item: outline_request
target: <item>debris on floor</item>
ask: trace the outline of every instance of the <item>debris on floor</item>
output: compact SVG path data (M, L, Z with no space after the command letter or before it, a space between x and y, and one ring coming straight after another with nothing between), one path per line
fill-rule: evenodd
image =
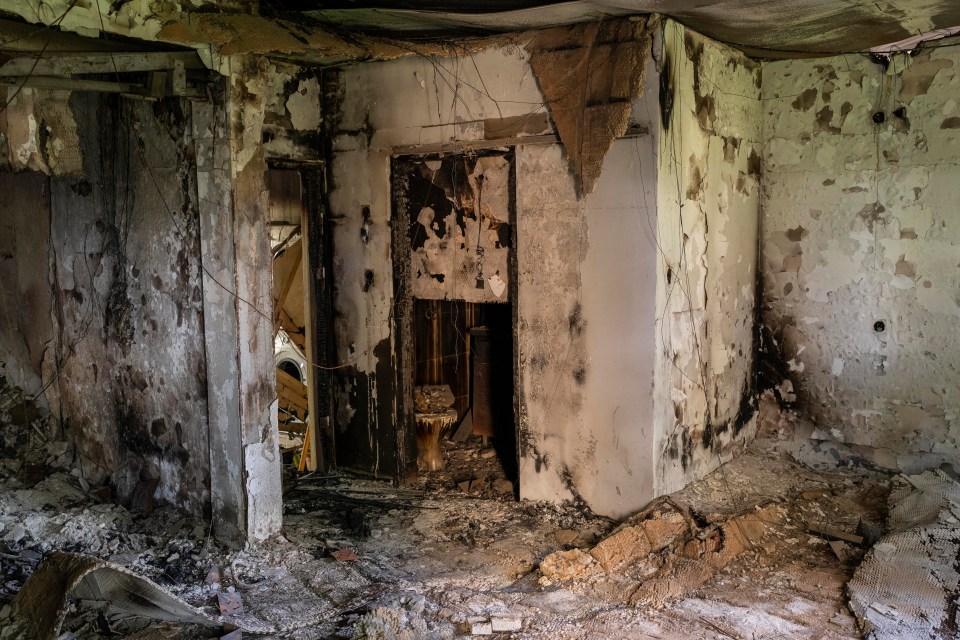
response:
M916 475L900 475L894 478L888 509L888 533L880 538L855 572L849 584L850 606L862 624L866 637L878 640L909 638L958 637L958 597L960 542L957 532L960 521L960 484L939 469Z
M571 505L516 501L507 478L497 456L484 457L479 437L462 443L443 442L446 470L423 475L413 487L400 487L338 475L304 476L284 500L284 534L261 545L231 552L210 538L208 529L161 505L151 516L135 517L124 506L101 504L70 473L56 472L29 488L8 464L0 465L0 560L6 578L0 594L0 615L42 560L56 550L88 554L148 579L208 617L221 621L221 604L243 606L233 619L243 637L318 639L501 637L532 639L738 637L859 638L857 622L846 605L844 590L857 560L839 561L824 537L807 532L811 522L863 536L858 523L883 521L887 476L859 468L823 472L806 469L767 444L760 442L713 474L662 500L619 525ZM67 607L62 632L77 640L125 637L199 638L210 632L170 622L142 621L138 632L118 610L86 608L75 602ZM459 489L463 481L479 482L477 491Z
M718 522L705 522L701 527L695 520L691 510L667 497L657 500L640 514L631 518L608 537L586 552L579 549L556 552L545 558L540 567L543 576L539 582L548 587L555 580L589 580L595 583L600 579L614 580L619 590L629 594L629 604L659 607L664 605L667 600L695 590L712 578L716 571L726 566L743 551L761 543L769 526L779 525L782 514L778 505L770 505Z
M109 606L111 611L125 613L129 617L211 627L222 626L217 620L192 606L160 586L135 574L126 568L86 555L53 551L45 557L19 591L12 603L12 617L2 637L19 637L38 640L55 640L60 637L60 632L70 599Z

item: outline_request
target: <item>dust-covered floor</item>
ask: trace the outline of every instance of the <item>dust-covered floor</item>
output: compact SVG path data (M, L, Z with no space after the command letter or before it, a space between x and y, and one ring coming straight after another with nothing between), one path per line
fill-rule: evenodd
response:
M858 560L840 561L824 540L807 532L812 522L851 532L861 519L880 524L887 496L887 477L857 467L825 473L809 470L761 441L708 477L671 496L668 506L692 520L690 527L716 537L727 531L726 554L704 585L690 579L689 590L676 597L645 599L633 569L606 571L598 568L548 578L538 567L553 552L596 549L617 524L571 505L517 502L494 457L476 439L465 445L447 445L448 471L421 478L418 485L403 488L339 476L303 478L285 497L283 534L263 546L228 553L213 542L205 527L192 524L168 508L136 516L121 506L97 504L73 475L57 472L30 489L22 484L19 462L7 460L0 465L0 555L4 577L0 592L0 616L10 616L9 602L46 551L57 549L89 553L126 567L161 584L196 606L218 615L218 593L238 593L244 611L233 616L246 630L242 637L285 638L453 638L473 631L511 638L855 638L860 634L845 602L844 587ZM90 610L74 607L65 624L66 638L147 637L197 637L195 629L153 625L153 631L106 608ZM685 580L682 566L666 564L656 574L662 580ZM720 549L723 544L704 535L686 543ZM744 543L734 554L733 537Z

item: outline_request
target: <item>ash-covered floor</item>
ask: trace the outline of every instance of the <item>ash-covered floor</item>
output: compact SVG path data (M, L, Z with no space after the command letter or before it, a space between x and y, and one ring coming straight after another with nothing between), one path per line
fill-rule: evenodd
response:
M90 554L133 570L216 617L219 594L238 593L242 612L229 610L237 598L225 596L230 619L243 628L242 637L285 638L451 638L475 633L507 638L858 638L861 633L846 603L845 586L859 560L853 548L846 562L839 560L824 538L808 533L812 523L853 533L861 520L882 525L890 478L857 466L823 473L805 467L778 451L772 441L758 441L748 451L708 477L661 501L621 526L576 507L516 501L494 458L476 439L465 445L449 445L445 453L458 471L421 477L420 486L398 489L382 483L339 476L303 478L285 497L283 535L261 547L229 552L211 540L206 529L163 507L144 517L117 505L98 504L71 473L56 472L32 487L24 486L19 461L3 460L0 499L0 549L3 566L2 616L10 618L10 601L47 551L63 550ZM70 604L62 638L220 637L225 632L132 619L109 609ZM4 621L2 638L14 637L13 626Z

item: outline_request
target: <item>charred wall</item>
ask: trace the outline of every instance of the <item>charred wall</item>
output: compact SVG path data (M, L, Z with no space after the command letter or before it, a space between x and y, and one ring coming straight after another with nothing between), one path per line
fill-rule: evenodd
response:
M913 472L945 463L957 464L960 344L956 328L960 309L960 223L955 212L960 113L956 97L960 81L960 58L955 47L936 47L892 56L887 64L861 55L766 63L763 75L765 146L763 157L763 325L767 340L766 364L781 399L813 423L805 436L810 444L821 442L884 467Z
M214 533L231 542L264 539L280 528L280 483L271 315L273 291L265 174L268 160L317 166L323 155L318 73L253 57L213 60L227 78L210 84L210 100L139 101L90 93L21 91L0 120L5 161L0 266L11 287L1 290L8 309L0 326L0 352L7 377L51 411L78 451L77 463L90 483L108 482L119 500L128 500L140 485L157 487L155 497L214 520Z
M84 476L91 484L107 480L119 499L128 501L138 484L158 481L157 496L200 516L209 512L209 493L206 388L195 164L188 128L191 104L174 100L149 103L93 94L72 94L56 117L75 126L78 141L70 148L79 160L72 175L48 158L37 167L55 174L4 172L4 266L14 291L5 291L3 354L7 370L20 370L19 383L51 411L75 446Z
M339 384L336 429L338 458L346 445L350 460L383 471L393 450L407 456L392 424L405 399L394 395L398 339L393 319L406 313L394 274L395 254L410 255L410 232L393 222L391 207L391 157L432 152L457 159L457 149L518 136L500 145L514 147L516 218L511 230L516 256L516 279L504 293L515 306L515 363L521 497L535 499L580 500L602 513L619 516L639 508L653 497L653 396L656 248L657 124L656 93L619 85L615 96L628 96L628 137L613 140L604 158L593 193L581 197L563 145L543 137L556 133L549 107L524 47L493 47L465 58L414 58L345 67L337 81L330 198L334 240L334 302ZM648 76L656 75L645 34L628 53L631 65L646 65ZM440 193L429 224L436 233L449 229L446 196ZM439 260L427 272L447 278L447 264Z
M658 494L675 490L736 454L754 434L757 260L762 144L759 64L735 50L704 37L670 20L664 24L660 88L662 132L659 148L658 205L657 325L656 448Z

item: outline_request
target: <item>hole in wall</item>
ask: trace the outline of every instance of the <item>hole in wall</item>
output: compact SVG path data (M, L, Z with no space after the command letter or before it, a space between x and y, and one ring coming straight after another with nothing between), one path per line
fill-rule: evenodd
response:
M885 321L879 320L874 323L873 328L875 332L880 333L884 332L886 328Z

